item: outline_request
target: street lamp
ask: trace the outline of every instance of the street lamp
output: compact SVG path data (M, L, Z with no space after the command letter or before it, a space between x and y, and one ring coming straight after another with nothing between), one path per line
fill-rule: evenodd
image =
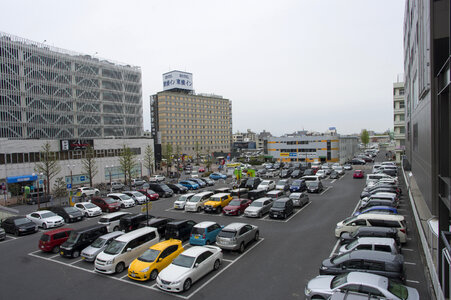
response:
M72 197L71 199L73 192L73 172L72 168L76 166L74 165L67 165L68 169L69 167L70 173L70 188L69 195L70 199L68 200L72 201Z

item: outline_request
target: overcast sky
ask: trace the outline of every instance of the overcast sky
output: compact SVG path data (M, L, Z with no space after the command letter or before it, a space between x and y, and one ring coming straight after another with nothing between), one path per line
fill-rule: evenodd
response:
M214 93L232 101L233 113L233 132L249 129L259 132L265 129L277 136L302 129L322 132L334 125L340 134L359 133L362 128L380 131L393 127L392 84L403 71L403 26L404 0L330 0L254 1L238 0L216 1L212 0L104 1L41 1L1 0L0 31L63 48L100 57L139 66L142 70L144 117L144 129L150 129L149 96L163 89L162 74L171 70L179 70L193 73L194 90L198 93Z

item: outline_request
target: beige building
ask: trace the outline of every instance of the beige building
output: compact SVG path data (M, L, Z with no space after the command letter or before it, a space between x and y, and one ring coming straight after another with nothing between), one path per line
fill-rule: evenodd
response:
M229 153L231 149L232 137L232 106L231 101L220 96L203 94L195 94L192 89L179 86L172 87L170 81L166 82L166 78L172 82L188 82L192 85L192 74L184 72L175 71L163 74L165 90L156 94L151 97L151 111L152 135L155 139L155 143L160 145L163 150L166 144L172 145L173 152L177 152L177 148L182 154L194 155L198 152L204 154L216 152L220 152ZM179 76L186 79L180 80ZM158 153L156 155L158 161Z
M405 150L405 112L404 89L404 82L398 82L393 83L393 90L394 112L394 135L395 145L396 161L399 165L401 162L401 158Z

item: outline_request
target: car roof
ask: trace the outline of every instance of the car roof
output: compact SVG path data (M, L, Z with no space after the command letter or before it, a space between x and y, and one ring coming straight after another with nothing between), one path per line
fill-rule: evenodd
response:
M135 238L140 236L140 235L148 233L153 232L157 233L157 229L152 227L141 227L143 228L136 229L123 235L120 236L115 240L123 242L127 242Z
M202 246L194 246L188 249L183 252L182 253L182 254L187 256L196 257L201 254L205 252L205 251L214 250L208 247Z
M86 202L79 202L74 204L82 204L82 205L86 205L86 204L92 204L91 202L88 202L86 201ZM94 205L94 204L93 204Z
M357 218L374 219L385 219L396 220L401 221L405 219L404 216L400 215L384 214L377 214L371 213L368 213L357 216Z
M285 192L281 190L273 190L266 193L269 194L279 194Z
M188 219L187 219L185 220L179 220L168 222L168 224L178 225L184 223L188 221L193 221Z
M124 195L126 194L120 193L110 193L106 196L110 197L111 196L117 196Z
M244 226L249 225L249 224L237 222L229 224L222 229L224 230L233 230L237 231L238 230Z
M393 238L379 237L360 237L357 239L359 244L370 244L389 245L394 244L396 243L394 239Z
M30 214L33 213L42 214L43 213L52 212L49 210L38 210L40 211L35 211L30 213Z
M101 216L101 218L111 218L121 215L127 215L131 214L129 212L119 211L120 212L115 212L111 213Z
M275 200L274 202L286 202L291 200L293 200L288 198L288 197L285 197L276 199Z
M61 232L72 231L75 229L71 228L59 228L57 229L56 229L49 231L43 233L43 235L51 235L56 234Z
M273 200L273 198L267 197L261 197L263 198L259 198L253 201L254 203L257 202L263 202L269 200Z
M158 243L150 247L150 249L160 250L161 251L165 249L169 246L174 245L178 245L182 246L182 242L180 240L174 239L170 239Z
M103 239L107 239L114 238L120 236L124 234L124 232L120 231L115 231L108 233L104 235L103 235L99 237Z
M205 228L218 223L210 221L204 221L199 223L198 222L195 226L194 224L194 227L199 228Z
M195 195L202 196L210 194L213 194L213 192L209 191L202 191L204 192L200 192Z
M363 272L349 272L347 278L347 282L350 283L354 283L366 285L372 285L381 287L385 287L384 288L388 286L388 278L374 274Z
M387 262L392 262L398 260L398 258L402 256L401 255L393 254L389 252L380 251L366 250L355 250L344 254L344 256L348 255L350 260L351 259L364 259L379 260Z
M212 198L215 197L213 198L222 197L228 195L230 195L230 193L218 193L211 196Z
M364 232L397 232L397 229L392 227L387 227L369 226L363 226L357 229L358 234L359 233Z

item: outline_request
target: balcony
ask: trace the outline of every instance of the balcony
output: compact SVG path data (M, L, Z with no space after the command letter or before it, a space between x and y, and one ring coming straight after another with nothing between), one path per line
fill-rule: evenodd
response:
M394 122L394 126L405 126L405 122L406 124L405 120L395 120Z

